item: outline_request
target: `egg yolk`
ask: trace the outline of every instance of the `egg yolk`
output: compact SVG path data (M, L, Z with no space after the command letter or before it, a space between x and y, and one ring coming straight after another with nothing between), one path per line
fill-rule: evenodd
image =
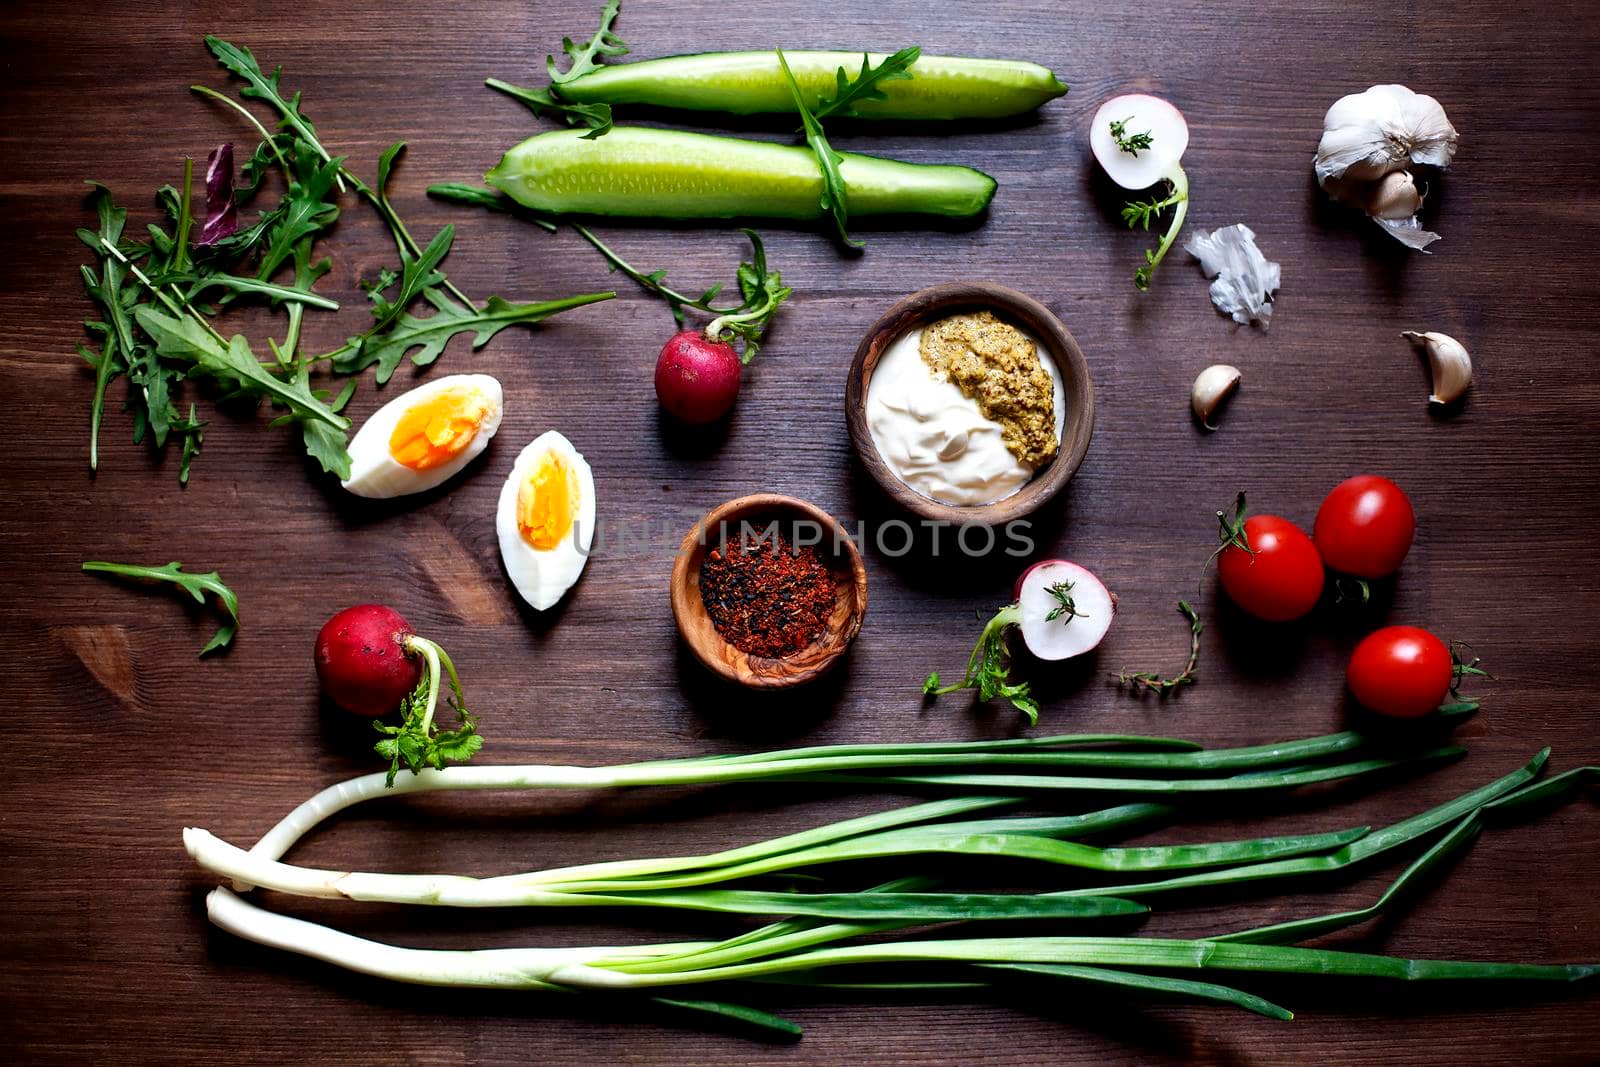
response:
M522 482L517 496L517 520L520 533L525 542L537 550L545 551L555 548L568 534L573 525L581 493L575 471L566 459L553 453L546 453L538 459L534 468Z
M437 467L453 459L472 443L492 408L488 399L477 389L455 388L444 390L407 409L397 422L389 441L389 453L395 461L413 470L422 471Z

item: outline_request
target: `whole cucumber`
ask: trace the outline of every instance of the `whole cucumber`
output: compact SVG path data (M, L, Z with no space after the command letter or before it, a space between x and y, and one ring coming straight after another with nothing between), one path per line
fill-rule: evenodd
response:
M606 66L559 86L559 96L572 103L644 104L667 108L746 114L795 112L794 100L773 51L701 53ZM879 119L938 120L1005 117L1029 112L1068 91L1049 69L1031 62L923 55L910 67L910 79L889 79L878 84L886 99L861 101L851 112L856 117ZM849 76L859 72L863 53L832 51L785 51L785 56L808 102L819 102L836 92L835 72L842 66ZM868 53L874 66L886 59L886 53Z
M666 218L708 218L757 217L807 219L821 217L822 179L815 155L806 147L643 127L616 127L600 138L585 139L583 130L561 130L532 136L509 150L484 179L526 207L543 212ZM997 183L987 173L961 166L914 164L844 152L841 165L850 215L921 214L966 217L981 213L991 201Z

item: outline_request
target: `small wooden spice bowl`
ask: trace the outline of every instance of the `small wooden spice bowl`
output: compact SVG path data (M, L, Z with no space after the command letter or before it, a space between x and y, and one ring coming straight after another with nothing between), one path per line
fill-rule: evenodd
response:
M756 494L731 500L711 510L684 538L672 572L671 597L677 628L688 647L706 668L727 680L756 689L778 689L802 684L824 673L847 649L860 630L867 605L867 574L861 554L842 526L825 511L803 500L778 494ZM823 636L797 653L779 658L750 655L727 642L715 628L703 601L699 579L705 556L725 539L735 543L746 528L756 537L774 521L780 534L791 539L799 523L822 533L821 543L813 546L836 578L835 599Z
M1041 303L1013 289L993 283L970 281L937 285L915 292L897 302L869 328L856 352L846 384L845 405L848 431L861 463L889 498L919 517L961 526L968 524L995 526L1029 515L1049 501L1070 481L1086 455L1093 429L1094 401L1087 363L1075 339L1058 318ZM902 481L882 458L873 440L866 412L868 387L882 353L905 333L952 314L988 309L1032 333L1045 347L1061 373L1066 410L1058 455L1015 493L991 504L965 506L945 503L923 495Z

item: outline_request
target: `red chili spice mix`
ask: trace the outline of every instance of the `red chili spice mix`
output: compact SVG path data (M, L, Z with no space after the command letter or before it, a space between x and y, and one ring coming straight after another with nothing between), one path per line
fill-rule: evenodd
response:
M797 653L823 636L835 602L836 580L814 546L794 546L780 535L726 542L705 555L698 578L702 599L715 629L728 643L750 655L777 658Z

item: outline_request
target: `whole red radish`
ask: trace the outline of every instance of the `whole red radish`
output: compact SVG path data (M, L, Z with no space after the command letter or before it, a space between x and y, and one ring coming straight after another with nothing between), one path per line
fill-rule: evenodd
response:
M671 414L686 423L701 424L712 422L724 416L732 409L739 393L742 364L733 346L725 341L712 339L699 330L687 329L673 335L662 348L655 371L655 388L660 404Z
M323 691L337 705L356 714L377 717L392 713L417 686L423 675L422 660L407 643L416 635L408 623L397 611L381 605L368 604L349 607L330 618L320 630L314 648L315 666Z
M400 724L373 723L381 737L373 748L390 763L385 785L392 786L402 765L416 774L427 768L442 770L446 762L462 762L471 758L483 744L474 717L467 710L457 670L440 645L416 634L402 615L384 605L366 604L344 609L328 620L320 630L314 646L315 667L324 693L344 710L376 719L400 711ZM443 729L434 721L442 692L458 720L453 729Z
M1221 532L1221 544L1216 553L1219 579L1224 591L1243 611L1264 621L1285 622L1301 618L1315 607L1323 590L1325 575L1322 561L1312 540L1291 521L1275 515L1246 516L1245 495L1240 493L1232 517L1217 511Z

